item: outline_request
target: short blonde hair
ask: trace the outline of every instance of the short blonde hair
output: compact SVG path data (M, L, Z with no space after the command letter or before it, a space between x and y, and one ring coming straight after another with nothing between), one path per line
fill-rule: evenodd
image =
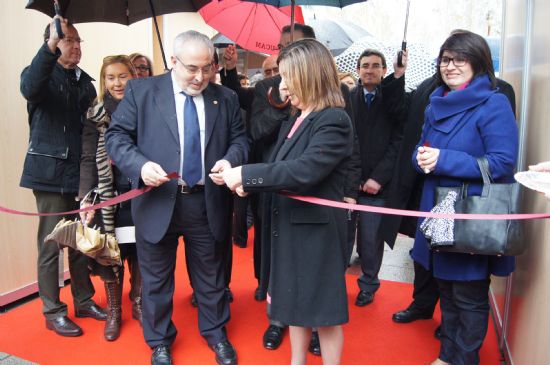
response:
M338 75L338 77L340 81L347 77L351 77L349 78L353 79L354 83L357 83L357 78L352 74L354 73L348 72L339 72Z
M295 94L298 99L307 107L311 107L313 111L317 111L327 108L344 107L345 105L341 90L336 67L332 56L329 50L321 43L314 39L306 38L294 42L282 50L278 58L278 62L281 74L284 78L291 93Z
M125 65L134 79L137 75L136 71L129 57L125 55L114 55L112 56L108 56L104 58L100 72L99 89L97 99L100 103L104 100L105 94L105 73L107 67L113 64L121 64Z

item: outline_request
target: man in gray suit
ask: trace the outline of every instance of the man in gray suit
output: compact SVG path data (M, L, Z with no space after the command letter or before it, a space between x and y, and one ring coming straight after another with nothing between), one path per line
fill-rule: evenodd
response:
M146 342L153 349L152 364L172 364L170 348L177 334L172 318L176 252L179 236L184 235L188 267L198 303L200 333L215 352L217 364L237 364L237 355L226 334L225 325L229 319L229 304L224 294L225 281L221 251L226 241L231 239L230 231L232 194L224 185L220 174L223 170L246 162L247 144L236 93L210 82L214 48L208 37L195 31L186 31L175 38L171 72L157 77L130 80L125 97L112 117L112 123L106 134L106 147L111 158L124 174L131 178L133 187L146 185L156 188L134 200L132 210L136 231L137 248L143 280L143 329ZM166 174L175 171L182 177L177 180L168 180Z

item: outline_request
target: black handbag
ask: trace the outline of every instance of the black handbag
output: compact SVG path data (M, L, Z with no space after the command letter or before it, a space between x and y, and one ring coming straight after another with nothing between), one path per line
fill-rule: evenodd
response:
M453 241L435 243L428 239L432 250L444 252L454 252L487 255L519 255L524 252L526 246L523 237L523 220L474 220L454 219ZM477 159L482 175L484 184L481 196L467 196L468 185L464 184L460 187L437 187L435 196L436 204L443 201L451 190L456 191L457 197L454 207L456 213L479 214L513 214L518 212L520 200L520 185L516 183L494 183L490 173L487 159L483 157Z

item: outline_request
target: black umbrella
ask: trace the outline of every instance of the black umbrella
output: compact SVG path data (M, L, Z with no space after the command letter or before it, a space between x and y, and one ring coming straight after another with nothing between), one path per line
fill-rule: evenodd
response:
M164 51L157 22L155 17L160 15L181 12L195 12L203 6L207 4L210 0L58 0L61 16L68 19L71 23L104 22L119 23L119 24L128 25L147 18L153 17L165 68L167 67ZM30 0L25 8L39 11L51 17L55 15L53 0Z

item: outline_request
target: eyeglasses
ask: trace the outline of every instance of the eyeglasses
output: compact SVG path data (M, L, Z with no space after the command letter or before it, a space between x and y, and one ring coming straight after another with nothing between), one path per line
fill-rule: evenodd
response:
M450 57L444 56L439 59L439 67L447 67L450 63L452 61L455 67L461 67L465 65L467 61L468 61L466 57L458 55L454 57Z
M176 56L177 61L187 70L187 72L193 75L197 75L200 71L203 75L210 73L213 67L213 63L201 67L193 65L187 65L180 60L179 57Z
M70 45L74 45L72 44L77 43L79 44L83 42L84 41L80 38L76 38L66 37L61 40Z
M360 65L360 69L362 69L366 70L370 68L371 69L375 69L373 70L384 68L382 67L385 67L378 63L368 64L370 63L365 63Z
M135 65L134 67L138 70L144 72L150 71L151 67L144 65Z

